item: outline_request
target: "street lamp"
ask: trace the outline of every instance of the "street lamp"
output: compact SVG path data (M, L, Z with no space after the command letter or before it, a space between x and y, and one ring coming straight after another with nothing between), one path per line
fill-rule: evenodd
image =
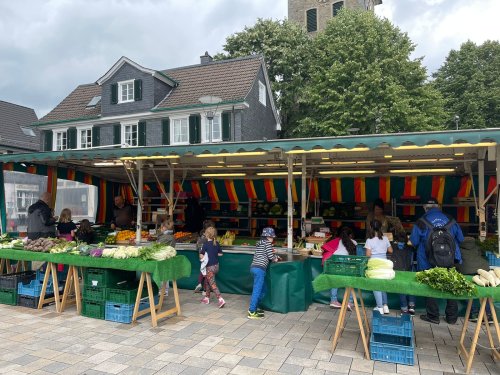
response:
M460 118L459 115L455 115L454 118L454 119L456 126L456 130L459 130L459 122Z

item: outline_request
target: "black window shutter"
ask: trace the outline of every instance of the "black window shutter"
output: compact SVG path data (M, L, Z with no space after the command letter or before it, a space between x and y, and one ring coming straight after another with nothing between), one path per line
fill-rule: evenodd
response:
M309 32L313 32L317 31L317 10L318 9L315 8L307 10L306 14L307 26L307 31Z
M162 144L165 145L169 145L170 143L170 123L169 118L162 120Z
M113 83L112 85L111 83L111 104L117 104L118 102L118 85L117 83Z
M113 144L117 145L121 144L121 125L119 124L113 126Z
M138 146L146 146L146 122L144 121L140 121L138 124Z
M142 80L140 79L136 79L134 82L134 100L137 101L138 101L142 100Z
M69 127L67 131L67 148L70 149L76 149L77 147L77 129L74 127Z
M225 112L223 113L222 114L222 140L225 141L230 141L231 139L231 112Z
M95 147L100 146L100 127L96 127L96 126L92 128L92 147Z
M201 116L199 115L190 115L189 120L189 142L190 144L201 143Z
M334 17L337 16L340 11L343 7L344 5L344 1L340 1L335 3L334 3L332 7L333 7L333 15Z
M44 131L44 151L52 151L53 147L53 132L50 130L46 131Z

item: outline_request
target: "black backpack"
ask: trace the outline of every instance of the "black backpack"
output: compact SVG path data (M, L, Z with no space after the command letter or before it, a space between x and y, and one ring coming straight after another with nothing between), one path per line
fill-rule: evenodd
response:
M435 227L424 217L419 220L428 228L430 232L427 239L425 250L427 259L432 267L441 267L450 268L454 266L456 243L454 237L451 233L451 227L455 224L455 220L450 217L448 223L443 226L437 226Z

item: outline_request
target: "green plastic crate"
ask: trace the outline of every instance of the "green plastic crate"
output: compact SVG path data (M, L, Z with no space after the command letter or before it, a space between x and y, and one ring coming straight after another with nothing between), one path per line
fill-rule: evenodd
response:
M17 305L17 289L0 289L0 304L15 305Z
M137 296L138 290L138 282L131 283L118 284L116 288L107 288L106 293L106 300L114 303L121 304L134 304ZM144 297L148 295L146 282L142 291L141 297ZM158 293L158 289L156 285L157 284L153 284L153 292L156 296Z
M85 285L83 289L83 299L85 300L97 302L101 302L106 300L106 289L108 288L97 286L91 286Z
M105 312L106 302L102 301L101 302L93 301L83 300L81 315L92 318L105 320Z
M131 281L135 280L136 276L135 271L125 271L112 269L96 268L86 268L84 273L84 277L85 285L93 286L106 287L113 287L120 282L125 281Z
M333 255L332 255L330 258L325 261L324 268L324 273L329 274L351 276L357 276L364 277L367 264L369 258L366 256Z

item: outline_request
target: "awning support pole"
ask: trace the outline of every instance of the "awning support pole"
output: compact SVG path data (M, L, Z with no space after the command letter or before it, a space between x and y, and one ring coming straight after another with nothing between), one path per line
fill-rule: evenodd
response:
M476 213L478 217L479 221L479 237L480 241L484 241L486 237L486 232L485 207L484 208L485 200L485 188L484 177L485 179L484 172L484 154L479 157L478 163L478 178L479 198L479 202Z
M497 212L497 231L498 245L496 249L496 254L500 254L500 221L498 217L499 210L500 196L499 191L497 191L496 214ZM496 145L496 153L495 157L496 165L496 178L497 188L500 182L500 145Z
M288 198L287 223L287 248L289 252L292 252L293 246L293 200L292 195L293 173L293 156L289 154L287 159L288 169L288 186L287 190Z
M169 207L171 205L171 201L170 198L165 191L156 173L154 168L152 167L150 168L157 182L159 190L160 190L160 194L167 199Z
M173 220L174 202L173 203L174 189L174 168L171 164L170 167L169 186L169 211L168 209L170 219Z
M306 234L305 227L305 223L307 210L306 203L307 205L306 186L307 182L306 177L306 155L302 153L302 164L301 187L301 237L304 238Z
M142 160L137 160L138 178L138 184L137 188L138 198L137 212L136 229L136 244L140 244L141 240L142 220L142 204L143 196L144 180L144 176L143 165Z

